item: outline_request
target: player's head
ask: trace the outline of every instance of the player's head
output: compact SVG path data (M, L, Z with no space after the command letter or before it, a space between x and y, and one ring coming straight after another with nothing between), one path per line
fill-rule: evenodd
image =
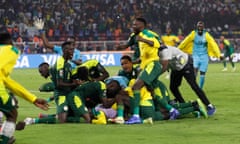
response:
M49 64L45 62L41 63L38 67L39 73L40 73L42 77L47 78L48 78L50 74L49 71Z
M225 38L222 34L220 37L220 41L222 42Z
M79 68L78 66L77 73L74 77L74 79L77 79L85 81L89 81L89 74L88 69L84 66L80 66Z
M112 80L108 82L107 85L107 92L106 90L107 94L107 97L110 98L114 98L119 92L122 88L117 80Z
M11 44L12 45L13 44L11 35L7 32L3 31L3 33L1 30L0 35L0 44Z
M123 55L125 56L122 56L120 60L122 69L123 69L123 71L128 73L132 71L133 65L131 57L127 55Z
M73 37L68 37L66 40L66 42L71 42L71 43L75 49L75 46L76 42L75 37L71 36Z
M65 41L62 45L63 57L68 60L71 59L72 59L74 51L74 48L71 42L66 41L66 43Z
M89 70L89 76L94 79L98 78L99 76L100 78L100 74L101 75L99 70L97 66L95 67L91 67Z
M197 30L199 35L202 35L204 30L204 22L202 21L198 21L197 24Z
M166 32L167 34L171 34L172 30L170 26L167 26L166 28Z
M143 30L147 25L147 23L145 19L140 17L138 18L136 18L133 23L133 27L132 25L134 33L137 34Z

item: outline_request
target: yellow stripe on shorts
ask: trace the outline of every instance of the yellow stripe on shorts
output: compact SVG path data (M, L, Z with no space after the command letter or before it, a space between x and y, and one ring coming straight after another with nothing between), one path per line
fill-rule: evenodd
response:
M81 107L82 106L82 102L80 98L78 96L74 96L74 102L77 108Z

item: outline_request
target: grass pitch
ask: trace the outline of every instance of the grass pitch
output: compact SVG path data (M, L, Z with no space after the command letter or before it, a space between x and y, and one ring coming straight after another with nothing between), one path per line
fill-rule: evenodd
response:
M239 108L239 95L240 97L239 86L240 70L238 69L232 73L229 65L229 71L223 72L220 70L223 68L222 64L210 64L209 69L206 76L206 80L204 90L211 102L216 106L217 110L216 114L214 116L207 119L201 118L197 119L190 115L184 118L173 121L162 121L156 122L152 125L143 124L141 125L96 125L79 123L81 124L39 124L27 126L24 131L15 131L16 144L161 144L228 144L226 143L236 144L240 144L240 130ZM16 80L39 97L45 98L49 97L52 93L42 93L38 92L38 87L49 80L43 79L38 73L37 69L15 69L11 77ZM37 108L20 98L18 98L19 102L19 115L18 120L22 120L27 117L37 117L39 113L55 113L55 106L53 102L49 111L45 112ZM180 89L186 100L193 100L197 98L185 80L184 80ZM115 75L120 67L107 67L111 75ZM164 75L159 78L168 86L169 82Z

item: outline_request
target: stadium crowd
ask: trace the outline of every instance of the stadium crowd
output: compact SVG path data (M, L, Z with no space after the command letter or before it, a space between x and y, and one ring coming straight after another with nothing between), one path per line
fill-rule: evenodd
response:
M166 25L170 24L174 33L186 35L194 28L194 24L199 20L205 21L207 29L214 37L219 38L220 34L224 34L229 38L234 38L240 34L240 22L238 18L240 13L240 4L233 0L204 0L200 1L196 0L175 0L169 1L159 0L161 1L153 0L124 0L120 1L102 0L59 0L52 2L44 0L2 0L0 10L1 24L5 24L8 28L13 37L17 42L21 42L21 38L25 41L32 42L37 32L33 25L33 20L39 17L44 18L45 24L45 30L50 41L64 41L69 36L75 36L80 41L116 40L126 40L131 30L131 23L135 16L144 16L149 22L149 27L160 34L164 33Z

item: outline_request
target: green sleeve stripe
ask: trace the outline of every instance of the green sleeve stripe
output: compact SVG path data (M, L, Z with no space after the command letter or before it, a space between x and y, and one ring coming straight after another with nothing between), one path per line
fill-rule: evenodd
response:
M17 48L13 46L12 49L18 56L19 52L18 48Z

